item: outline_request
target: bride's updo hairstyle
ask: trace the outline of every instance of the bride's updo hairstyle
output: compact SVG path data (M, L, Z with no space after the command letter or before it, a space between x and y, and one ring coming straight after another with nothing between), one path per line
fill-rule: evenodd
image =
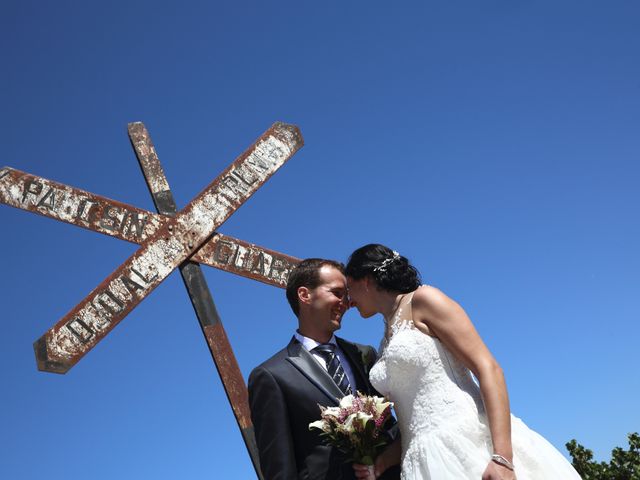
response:
M411 265L407 258L381 244L368 244L354 251L349 258L345 271L345 275L356 280L371 276L380 288L389 291L407 293L416 290L421 284L420 275L416 268Z

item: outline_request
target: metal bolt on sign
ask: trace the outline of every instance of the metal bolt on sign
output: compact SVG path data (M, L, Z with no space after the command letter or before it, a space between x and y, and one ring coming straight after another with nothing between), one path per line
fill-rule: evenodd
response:
M303 140L297 127L277 122L179 213L151 140L143 124L138 122L129 124L129 136L159 215L7 167L0 169L0 201L9 205L139 244L141 248L34 344L39 369L64 374L116 326L123 318L178 266L257 474L261 478L255 439L248 406L246 387L229 341L198 263L203 263L250 278L280 287L285 285L289 270L298 263L299 259L214 232L217 228L302 146Z

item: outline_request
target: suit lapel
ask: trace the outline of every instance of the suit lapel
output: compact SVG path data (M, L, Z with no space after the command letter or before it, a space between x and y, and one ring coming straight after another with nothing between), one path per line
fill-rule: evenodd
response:
M311 382L316 387L326 395L336 406L343 394L329 375L305 348L294 337L288 346L288 356L287 360Z
M348 358L353 372L357 377L356 381L357 385L363 393L368 393L368 375L365 368L360 350L355 345L336 336L336 340L342 350Z

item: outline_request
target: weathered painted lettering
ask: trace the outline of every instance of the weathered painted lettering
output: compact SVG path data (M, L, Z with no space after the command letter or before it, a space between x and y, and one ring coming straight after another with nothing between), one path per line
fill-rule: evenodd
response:
M235 176L247 186L251 186L259 180L257 176L247 168L236 168L231 174Z
M233 261L233 265L238 268L246 270L245 263L246 259L250 253L249 249L238 244L236 251Z
M214 260L218 263L226 265L230 264L230 259L234 256L236 247L234 244L226 241L218 241L214 253Z
M147 284L151 284L156 278L157 280L158 275L157 273L153 276L149 278L145 277L145 275L137 270L133 267L131 267L131 271L137 275L141 280Z
M259 252L255 257L251 267L250 270L253 273L257 273L263 275L265 272L265 261L263 252Z
M102 215L100 221L100 226L108 230L114 231L118 230L119 224L119 220L115 215L121 213L119 208L106 204L105 204L102 211ZM116 212L112 216L111 212Z
M85 208L88 202L89 201L85 199L85 200L80 201L76 212L75 219L80 220L86 220L82 218L83 215L85 211Z
M83 344L88 342L95 334L94 330L89 327L82 319L76 317L72 320L66 325L67 329Z
M224 178L222 182L228 188L234 192L238 192L242 194L247 193L248 189L245 183L236 178L235 176L229 175Z
M143 291L144 287L135 281L128 277L124 275L123 274L120 278L123 284L128 291L133 295L134 295L139 291Z
M237 180L233 180L227 183L227 179L232 177L228 176L223 178L218 187L219 189L218 200L224 200L227 205L231 206L238 203L238 193L234 187L238 182Z
M37 205L37 207L42 207L47 208L51 210L55 210L55 192L53 187L49 187L49 190L45 194L40 200Z
M270 164L263 160L262 156L258 155L259 150L257 148L256 151L251 154L247 159L247 164L256 167L260 171L268 171Z
M148 219L148 215L132 212L127 212L124 217L121 223L121 230L127 235L131 235L132 232L134 232L136 238L141 239ZM125 230L126 225L126 232Z
M88 199L84 199L79 203L77 211L75 217L76 220L80 220L88 223L92 223L91 222L93 216L91 213L94 208L98 203Z
M110 317L119 313L124 309L124 305L123 301L118 298L114 293L107 289L97 294L94 299L93 303L96 308L102 315L106 314L107 317Z
M272 262L269 277L276 279L282 276L282 281L285 282L288 280L288 274L291 267L291 264L283 259L282 258L274 257Z
M267 144L263 144L261 148L257 149L258 154L265 155L268 159L272 161L276 159L281 157L284 153L281 147L272 143Z
M129 219L133 214L134 213L125 210L122 220L120 223L120 227L119 229L120 233L123 233Z
M29 194L33 195L37 198L41 193L43 188L43 184L37 181L30 179L25 182L22 199L23 204Z
M220 191L217 200L222 204L228 208L233 208L236 203L237 203L234 197L232 196L228 193L224 191Z

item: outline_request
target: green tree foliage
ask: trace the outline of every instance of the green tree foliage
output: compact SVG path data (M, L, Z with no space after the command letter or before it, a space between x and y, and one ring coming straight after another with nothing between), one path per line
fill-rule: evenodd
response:
M611 462L597 462L593 460L593 452L579 444L573 439L565 445L573 459L572 464L584 480L640 480L640 435L637 433L632 433L628 435L629 445L629 451L619 447L613 448Z

